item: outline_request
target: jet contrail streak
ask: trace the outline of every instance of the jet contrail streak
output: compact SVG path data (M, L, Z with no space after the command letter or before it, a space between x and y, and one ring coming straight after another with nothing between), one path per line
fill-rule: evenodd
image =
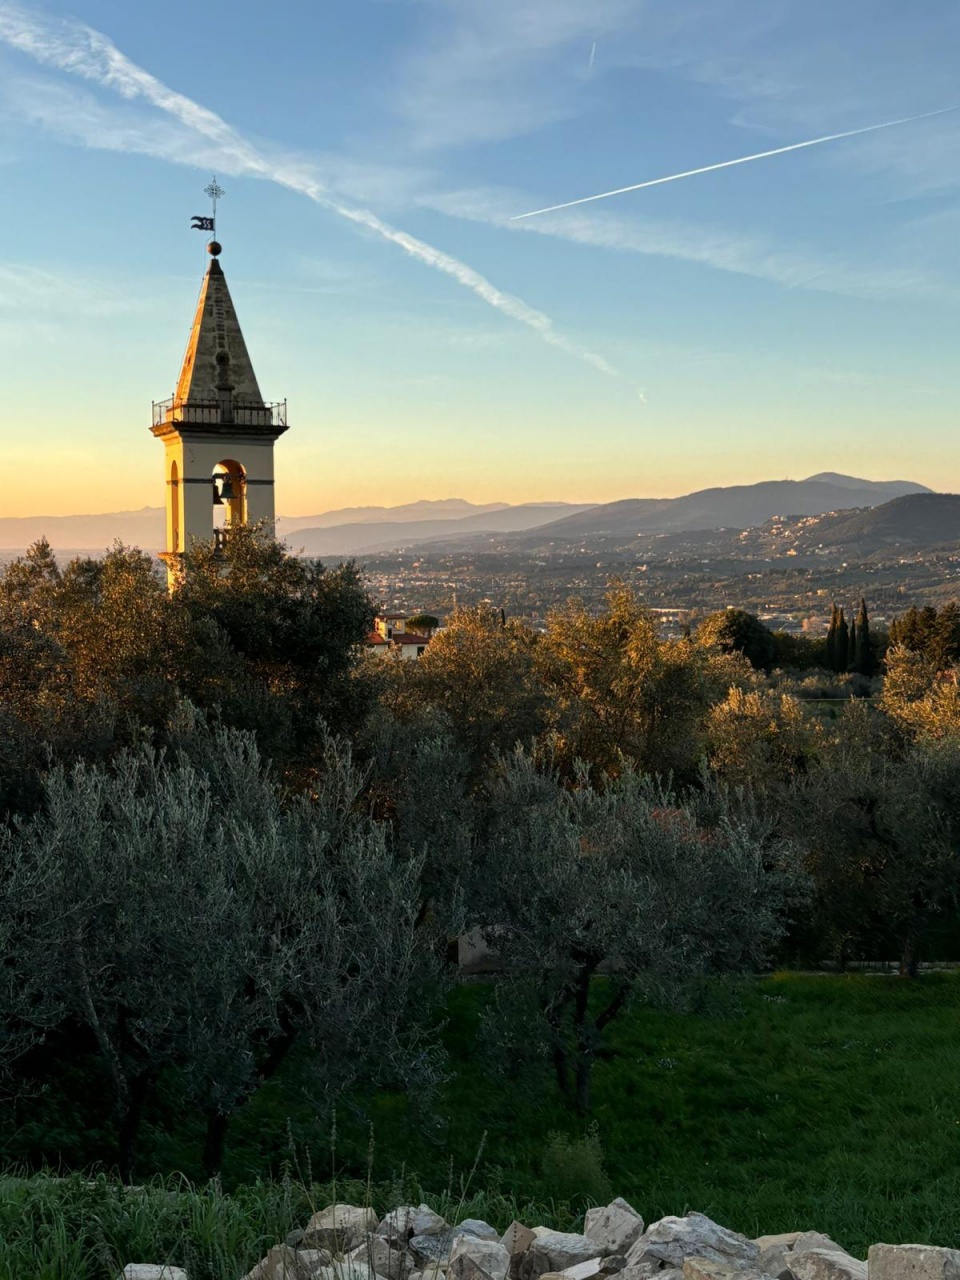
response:
M706 166L573 200L513 216L511 220L520 220L635 191L789 152L922 120L960 109L957 104L949 107L896 120L825 136Z
M590 365L607 376L620 379L623 375L600 355L558 332L549 316L502 289L461 260L383 221L373 211L344 204L299 166L274 157L252 143L212 110L172 89L125 56L107 36L79 22L43 18L5 0L0 0L0 44L10 45L37 60L117 92L127 100L142 99L216 145L231 172L267 180L297 192L330 211L401 249L406 255L448 276L493 308L536 333L545 343Z

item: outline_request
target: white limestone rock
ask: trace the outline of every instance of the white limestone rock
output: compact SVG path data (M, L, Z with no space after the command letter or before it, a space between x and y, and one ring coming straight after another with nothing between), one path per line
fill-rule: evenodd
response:
M596 1242L581 1234L555 1231L539 1227L534 1229L534 1238L522 1259L520 1274L523 1280L536 1280L548 1272L563 1271L567 1268L600 1256L600 1249Z
M188 1280L187 1272L179 1267L162 1264L131 1263L126 1266L117 1280Z
M399 1240L404 1242L414 1236L440 1234L447 1229L447 1222L425 1204L417 1206L401 1206L389 1212L375 1227L375 1234L391 1240Z
M449 1261L455 1241L454 1233L450 1230L446 1230L438 1234L421 1234L413 1236L409 1241L407 1246L419 1266L424 1267L440 1264L446 1265Z
M406 1252L392 1247L384 1237L371 1235L346 1256L346 1261L367 1264L382 1280L405 1280L414 1269L413 1259Z
M867 1280L867 1264L840 1250L815 1248L799 1251L795 1249L789 1256L788 1265L795 1280Z
M820 1249L843 1253L847 1252L841 1245L822 1233L814 1231L807 1231L799 1234L796 1238L792 1247L792 1251L797 1253L804 1252L814 1249Z
M644 1231L643 1217L623 1198L616 1198L608 1206L589 1209L586 1214L583 1234L597 1244L603 1254L626 1253Z
M326 1249L336 1253L345 1253L357 1247L375 1229L377 1222L376 1214L371 1208L340 1204L330 1205L314 1214L310 1219L304 1231L303 1242L307 1247Z
M697 1257L736 1265L739 1269L756 1268L760 1251L757 1245L746 1237L721 1226L702 1214L694 1212L684 1217L668 1216L650 1225L637 1240L627 1254L627 1268L655 1259L671 1268L681 1269L686 1257Z
M490 1224L483 1220L473 1219L466 1219L452 1228L454 1237L464 1234L471 1235L483 1240L500 1241L500 1233Z
M803 1233L797 1231L757 1237L754 1242L761 1251L758 1264L760 1271L775 1280L789 1280L790 1276L788 1258L796 1242Z
M243 1280L316 1280L330 1260L329 1254L326 1250L296 1249L285 1244L273 1248L267 1254L247 1275Z
M869 1280L960 1280L960 1250L916 1244L898 1245L877 1244L870 1247L867 1259Z
M310 1280L376 1280L376 1273L365 1262L349 1261L343 1261L324 1266L310 1273Z
M464 1234L456 1238L447 1271L448 1280L506 1280L511 1258L506 1248L496 1240L483 1239L469 1234Z
M512 1257L522 1254L527 1250L536 1238L534 1230L514 1220L500 1239L502 1243Z

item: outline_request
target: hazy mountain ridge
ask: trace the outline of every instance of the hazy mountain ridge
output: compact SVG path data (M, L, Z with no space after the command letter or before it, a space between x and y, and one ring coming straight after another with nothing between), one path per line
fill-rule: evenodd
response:
M758 526L778 515L809 516L844 509L873 507L910 493L931 493L925 486L906 481L872 481L821 472L821 476L798 481L785 480L707 489L672 499L633 499L599 506L577 515L564 518L538 529L536 533L555 538L573 538L592 535L627 536L643 533L665 533L725 528L744 529Z
M551 522L559 516L590 510L570 504L530 504L503 508L486 513L478 513L459 519L453 519L340 525L328 528L309 528L286 534L292 548L314 556L345 556L387 551L398 547L456 539L465 535L475 537L490 534L524 531Z
M428 520L455 520L509 509L513 504L499 502L478 504L457 498L436 500L422 500L392 507L380 506L348 507L307 516L278 516L278 530L283 537L301 529L325 528L362 523L403 523ZM578 504L547 503L548 506L574 506Z
M783 514L799 520L837 512L850 518L907 496L953 497L935 494L925 486L909 481L873 481L826 472L799 481L785 480L707 489L674 498L627 499L598 505L553 502L522 504L472 504L460 499L426 500L392 508L347 508L307 517L278 517L278 532L297 551L326 558L355 556L419 545L472 545L485 535L504 534L518 547L596 537L629 539L641 534L676 534L718 529L755 529ZM147 507L134 511L89 515L0 518L0 548L19 552L44 535L58 550L75 549L100 552L118 540L153 552L164 546L164 509ZM904 508L904 519L941 520L925 513L949 509L935 505ZM391 518L369 520L369 512ZM857 525L847 525L852 537Z
M785 523L773 531L780 541L789 542L798 552L842 548L864 556L898 547L912 550L960 542L960 495L928 492L902 496L874 508L839 511L793 523Z

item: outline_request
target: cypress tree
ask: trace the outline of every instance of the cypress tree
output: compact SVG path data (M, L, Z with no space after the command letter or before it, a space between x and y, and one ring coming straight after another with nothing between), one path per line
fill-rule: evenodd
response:
M870 639L869 622L868 613L865 598L861 597L860 605L857 619L857 631L854 669L864 676L869 676L873 674L873 656Z
M845 672L847 668L849 641L849 635L848 626L845 619L842 606L839 611L835 637L835 671L839 673Z
M833 603L831 617L826 640L826 645L827 667L831 670L836 670L836 640L838 620L837 604Z
M849 625L848 656L847 670L853 672L857 670L856 662L857 642L857 636L858 632L856 619L852 619Z

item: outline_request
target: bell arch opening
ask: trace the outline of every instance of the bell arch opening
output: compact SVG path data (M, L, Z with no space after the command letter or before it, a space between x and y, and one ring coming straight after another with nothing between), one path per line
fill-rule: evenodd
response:
M171 461L169 483L170 487L169 500L170 524L169 549L175 553L181 549L180 537L180 504L179 481L179 469L176 460Z
M216 537L221 540L230 529L236 528L246 523L246 472L242 465L234 459L224 459L216 464L212 473L213 528Z

